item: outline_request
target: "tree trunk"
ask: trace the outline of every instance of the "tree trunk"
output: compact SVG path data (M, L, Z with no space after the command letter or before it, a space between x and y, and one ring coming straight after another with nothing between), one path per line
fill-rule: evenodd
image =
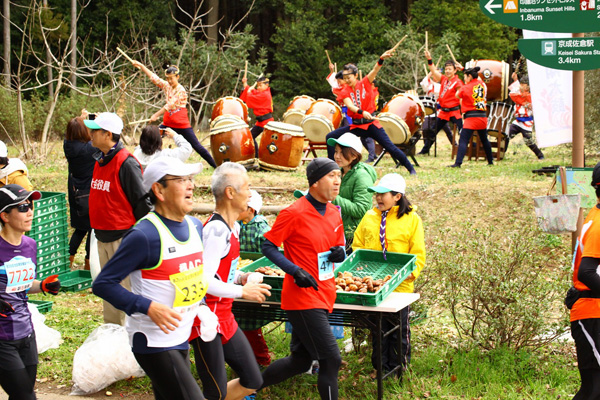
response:
M48 80L48 85L49 97L52 98L54 97L54 85L52 81L53 79L53 70L51 66L52 62L51 52L49 47L46 47L46 63L48 64L47 68ZM47 0L43 0L43 7L47 9L48 7L48 2Z
M42 132L41 140L42 152L43 156L47 154L47 144L49 136L50 126L56 106L58 99L59 93L61 89L63 78L63 65L61 64L59 71L57 83L56 91L54 95L51 99L50 107L46 118Z
M209 25L207 28L207 44L209 45L217 43L218 39L218 31L219 9L219 0L209 0L208 4L209 12L207 18L207 24Z
M3 46L4 50L3 54L4 62L4 70L5 80L7 87L10 87L11 74L10 71L10 51L11 47L10 32L10 0L3 0Z
M71 0L71 26L70 24L71 32L71 36L70 40L71 50L70 64L71 68L70 80L72 85L75 86L77 85L76 67L77 63L77 0Z

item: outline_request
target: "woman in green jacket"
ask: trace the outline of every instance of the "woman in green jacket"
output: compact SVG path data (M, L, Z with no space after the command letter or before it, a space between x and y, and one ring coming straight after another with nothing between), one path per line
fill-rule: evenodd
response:
M328 145L335 146L335 152L334 159L342 171L342 180L339 193L333 202L333 204L340 207L343 221L346 240L346 248L348 252L351 252L352 243L354 232L366 212L372 208L372 196L367 190L368 187L373 185L377 177L375 169L371 166L361 162L362 156L361 154L363 147L359 138L351 133L346 133L337 139L332 138L328 140Z

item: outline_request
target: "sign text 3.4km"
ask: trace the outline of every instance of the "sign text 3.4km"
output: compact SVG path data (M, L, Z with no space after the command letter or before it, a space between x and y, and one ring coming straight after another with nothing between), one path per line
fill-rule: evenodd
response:
M588 70L600 68L600 38L596 37L586 37L584 38L542 39L520 39L518 46L519 50L525 58L540 65L550 68L565 70Z
M600 26L600 0L480 0L480 7L483 13L490 18L502 24L518 28L538 31L568 33L579 33L597 31Z

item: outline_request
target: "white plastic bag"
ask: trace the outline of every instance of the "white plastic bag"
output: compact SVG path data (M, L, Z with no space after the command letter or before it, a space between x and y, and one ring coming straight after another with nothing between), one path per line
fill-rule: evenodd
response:
M95 231L91 229L90 236L90 271L92 280L95 280L101 270L99 257L98 253L97 240L95 236Z
M130 347L128 335L124 327L114 324L104 324L94 330L76 352L74 357L72 377L74 384L71 395L83 395L98 392L116 381L132 377L139 377L144 376L144 372L135 359Z
M36 342L39 355L40 354L52 348L58 348L62 341L60 332L45 325L45 316L41 314L35 305L28 303L28 308L31 314L33 324L36 337Z

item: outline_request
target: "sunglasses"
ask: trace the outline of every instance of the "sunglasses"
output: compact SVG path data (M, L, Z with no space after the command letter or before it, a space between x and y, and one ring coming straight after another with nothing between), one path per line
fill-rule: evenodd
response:
M24 203L13 207L11 207L15 209L19 212L22 213L26 213L30 210L33 210L33 204L29 203Z

